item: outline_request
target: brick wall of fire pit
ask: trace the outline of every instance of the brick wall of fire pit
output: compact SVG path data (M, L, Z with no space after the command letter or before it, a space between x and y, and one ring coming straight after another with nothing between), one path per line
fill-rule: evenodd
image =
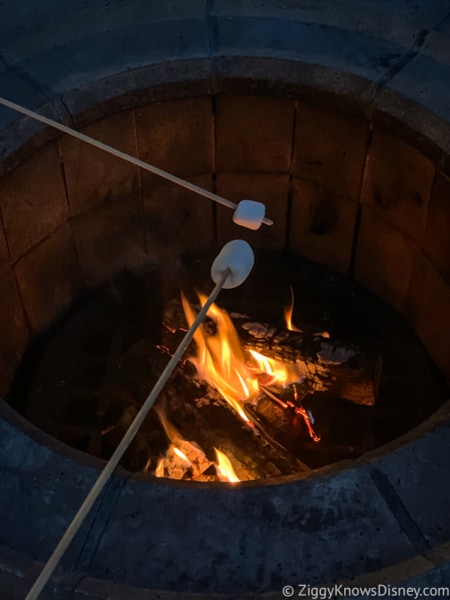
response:
M356 278L405 316L449 379L450 251L448 241L450 226L450 72L448 3L441 0L390 0L307 0L303 2L204 0L136 3L130 0L45 2L24 1L0 6L0 88L5 96L233 198L263 198L277 225L251 236L254 246L302 254ZM246 482L233 489L223 483L201 487L117 472L99 506L67 554L60 572L42 598L193 598L255 597L280 598L282 585L350 580L362 584L447 584L449 573L448 471L449 408L448 403L422 425L396 441L355 460L319 470L305 480L295 476L278 483ZM2 109L0 116L0 395L5 395L30 335L43 329L87 287L101 284L124 266L159 260L175 271L179 251L207 249L233 236L230 214L99 153ZM0 595L16 600L23 598L100 471L102 463L45 435L0 400L1 511Z
M176 186L66 136L48 143L0 180L0 254L2 287L0 393L5 394L30 334L41 331L86 288L106 282L123 267L163 260L166 269L176 271L179 253L207 249L239 236L248 239L256 249L289 250L355 278L406 317L445 374L450 377L450 339L443 326L450 311L450 249L447 238L450 225L450 183L446 174L422 151L354 109L274 97L222 94L170 100L137 107L98 120L82 129L89 135L235 201L246 197L265 202L275 225L253 233L233 225L230 212Z

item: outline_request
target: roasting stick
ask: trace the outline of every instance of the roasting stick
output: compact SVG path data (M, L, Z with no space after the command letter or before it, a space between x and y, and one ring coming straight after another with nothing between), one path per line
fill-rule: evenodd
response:
M247 277L253 267L254 261L253 251L247 242L240 240L233 240L225 245L213 263L211 270L211 276L216 285L203 306L152 390L106 465L49 559L25 599L26 600L36 600L47 583L69 545L80 528L99 495L102 491L137 432L192 339L196 331L203 321L212 305L223 288L227 289L239 286Z
M228 271L216 286L185 336L138 413L108 462L63 536L28 594L25 600L36 600L45 586L72 540L87 516L93 505L106 484L148 413L193 337L195 332L202 322L212 304L216 299L230 274Z
M86 143L126 161L136 166L163 178L226 207L232 209L236 212L239 208L239 205L216 194L208 191L202 188L130 155L120 151L91 137L77 131L58 122L4 98L0 96L0 104L8 108L16 111L56 129ZM247 200L243 200L240 204L242 205L237 216L239 220L235 222L251 229L257 229L261 223L268 225L272 225L274 221L264 216L264 211L260 214L255 214L255 209L261 208L262 204ZM240 215L242 209L245 213Z

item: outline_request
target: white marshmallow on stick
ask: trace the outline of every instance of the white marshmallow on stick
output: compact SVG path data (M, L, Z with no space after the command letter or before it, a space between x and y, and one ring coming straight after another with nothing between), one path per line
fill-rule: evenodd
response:
M246 280L254 265L254 254L250 245L244 240L237 239L229 242L224 246L214 261L211 268L211 278L216 284L220 281L227 270L231 273L223 286L226 290L237 287Z
M265 206L263 203L251 200L241 200L233 214L233 220L236 224L251 230L258 230L263 222L265 214Z

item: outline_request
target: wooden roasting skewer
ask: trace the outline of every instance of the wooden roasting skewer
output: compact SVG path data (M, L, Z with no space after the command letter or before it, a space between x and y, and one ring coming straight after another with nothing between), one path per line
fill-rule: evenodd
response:
M96 500L102 491L146 417L149 411L165 385L193 337L196 331L203 321L212 305L215 301L223 287L227 284L227 280L232 278L234 274L231 268L227 268L223 272L221 277L189 329L149 395L106 465L46 564L24 600L36 600L44 588L65 552L87 516Z
M25 115L86 143L132 164L206 198L233 210L238 209L238 204L217 195L178 177L130 155L79 132L52 119L46 117L2 97L0 97L0 104L10 109ZM259 218L258 223L263 223L266 225L273 225L273 221L265 216L264 218ZM250 201L242 201L245 206L250 204L250 206L261 204ZM243 219L244 224L248 219L251 221L258 217L251 215Z

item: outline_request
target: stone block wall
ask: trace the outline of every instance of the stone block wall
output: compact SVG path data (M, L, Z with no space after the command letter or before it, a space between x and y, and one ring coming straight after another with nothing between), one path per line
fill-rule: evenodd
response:
M3 341L0 360L0 395L5 393L30 333L44 329L60 311L64 311L85 286L100 286L124 267L161 259L168 270L181 252L207 250L238 236L247 240L258 250L291 251L355 278L406 317L445 374L450 377L450 336L445 334L450 312L450 184L446 174L426 154L363 115L329 106L284 98L223 94L164 101L121 112L87 125L84 133L236 202L244 198L264 201L275 226L251 232L233 225L232 212L176 185L66 136L49 143L0 181L0 270L2 274L0 328Z

